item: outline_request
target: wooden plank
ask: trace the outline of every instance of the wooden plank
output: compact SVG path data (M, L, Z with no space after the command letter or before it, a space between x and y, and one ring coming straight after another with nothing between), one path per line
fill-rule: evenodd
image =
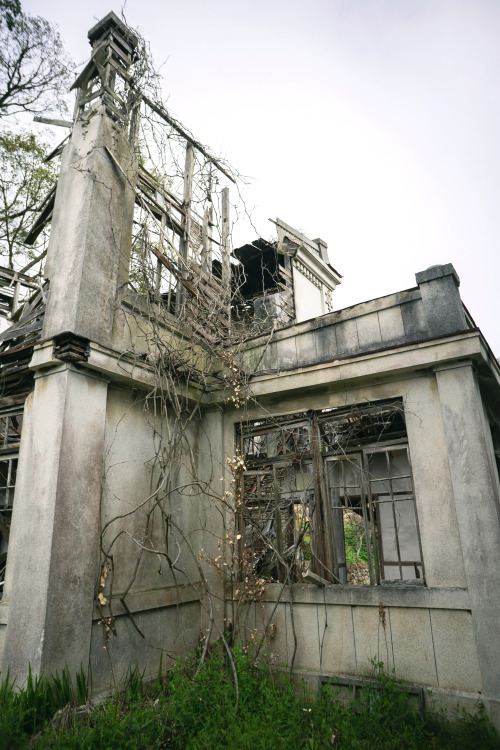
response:
M62 153L63 148L65 144L69 139L71 134L68 134L58 146L43 159L44 163L47 163L57 156Z
M195 159L194 148L191 143L186 143L186 149L183 188L183 205L184 213L181 219L182 231L179 244L179 254L187 266L189 256L189 246L191 222L191 214L190 210L191 206L193 178ZM183 289L179 288L176 295L176 314L179 318L181 314L184 298Z
M136 203L141 206L141 202L152 204L147 206L148 209L154 217L160 224L162 216L165 212L147 192L139 185L142 195L136 194ZM174 231L177 235L182 236L183 232L182 225L168 213L166 213L166 222L168 227Z
M146 104L172 127L189 143L207 158L207 160L214 164L218 170L222 172L231 182L236 183L236 180L225 170L217 159L216 159L197 141L160 105L156 104L142 93L142 98Z
M206 338L210 343L215 344L217 343L217 338L213 335L209 333L206 329L194 321L190 321L191 326L199 333L202 338Z
M227 327L228 323L227 317L225 316L224 311L217 306L204 304L198 300L188 298L186 301L186 308L191 312L194 317L202 317L207 325L215 324Z
M217 279L208 277L208 278L203 274L199 273L199 274L191 272L190 277L197 286L201 289L210 288L219 298L226 296L224 288L220 284Z
M185 163L183 189L183 206L184 214L181 221L183 230L183 236L181 237L180 252L182 257L187 261L189 254L189 243L191 224L191 206L193 179L195 160L194 148L192 144L188 143L186 147Z
M309 570L305 570L302 574L303 581L314 584L318 586L322 587L326 585L330 585L330 582L318 575Z
M202 241L201 264L201 273L208 275L212 265L212 251L211 238L213 218L213 207L211 203L210 206L205 208L202 229Z
M139 172L139 182L142 182L143 184L161 195L164 200L168 203L176 210L183 215L184 211L181 203L175 197L175 200L170 192L164 190L158 185L149 180L145 179L144 173ZM143 190L148 197L152 200L152 196L148 192ZM155 204L159 207L158 203Z
M290 288L285 284L281 282L278 281L277 284L278 287L287 292L291 292Z
M195 274L206 284L213 288L218 294L223 294L224 289L220 281L215 276L205 273L199 265L191 262L191 266L194 270Z
M42 327L43 321L36 321L35 323L29 326L25 327L16 327L16 330L9 329L1 334L0 335L0 341L7 341L11 339L16 339L26 335L32 332L40 330Z
M37 218L29 233L25 239L24 244L32 247L45 227L52 219L55 200L55 195L51 204L47 206L41 214Z
M32 313L40 307L44 309L44 305L40 288L38 288L24 304L17 312L10 317L13 322L19 322L27 320Z
M153 190L162 194L164 198L171 201L179 211L183 212L182 203L179 198L172 193L166 188L158 183L152 175L143 167L138 172L138 177L153 189Z
M33 119L37 122L44 124L61 127L69 128L73 128L73 121L62 120L62 119L44 117L39 115L35 115Z
M214 304L207 304L207 300L190 298L188 297L186 301L186 306L195 317L202 318L207 325L222 325L227 327L228 321L223 310L218 303Z
M89 103L99 97L101 97L101 95L105 93L105 89L101 84L101 87L97 90L86 96L79 101L79 107L83 107L84 105Z
M156 257L160 259L167 269L173 274L177 281L181 283L196 297L196 290L193 286L188 279L182 278L178 269L169 259L154 246L150 246L150 250L154 253Z
M22 327L32 321L34 318L43 316L45 308L41 306L33 309L28 313L16 324L12 328Z
M288 280L293 281L293 277L292 274L288 270L281 266L278 266L278 273L284 278Z
M227 308L228 318L230 318L230 306L229 302L230 294L231 272L230 253L230 213L229 188L223 188L222 193L221 218L222 222L221 241L222 239L221 252L221 281L224 297L227 302Z
M196 295L198 299L203 297L205 295L217 303L221 303L221 296L211 289L208 285L205 287L198 284L197 289L200 293Z

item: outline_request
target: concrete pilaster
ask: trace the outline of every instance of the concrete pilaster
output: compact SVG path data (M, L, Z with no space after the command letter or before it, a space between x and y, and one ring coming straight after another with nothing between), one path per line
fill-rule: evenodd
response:
M112 120L104 111L99 111L88 120L82 119L76 122L69 142L64 151L57 191L45 274L50 280L50 288L44 320L43 338L51 338L68 331L106 346L112 346L112 333L117 291L128 279L130 258L137 164L120 125Z
M436 368L436 373L447 447L461 543L485 696L496 701L500 700L500 675L498 655L500 648L500 533L498 485L488 457L488 427L484 421L484 413L476 377L471 362L463 361ZM467 644L457 644L457 660L460 648L467 648Z
M14 507L4 599L9 607L2 672L23 683L30 665L34 673L53 673L66 667L73 676L81 666L88 668L93 604L98 561L99 521L107 383L91 374L66 363L37 377L34 391L27 400Z
M431 267L424 271L416 273L415 278L420 290L428 335L432 337L465 330L467 326L464 309L458 289L460 282L459 278L452 264L446 264Z

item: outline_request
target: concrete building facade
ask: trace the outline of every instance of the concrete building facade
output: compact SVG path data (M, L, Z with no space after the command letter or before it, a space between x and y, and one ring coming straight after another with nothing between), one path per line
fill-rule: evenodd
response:
M276 243L258 240L231 253L222 227L219 257L205 250L211 223L192 212L188 164L194 141L187 141L183 200L149 182L135 147L138 109L128 74L138 39L111 13L89 32L93 56L77 81L77 113L64 149L53 211L44 283L12 317L12 326L0 337L4 393L0 401L1 541L6 567L0 610L0 652L2 671L23 682L28 672L88 671L96 693L111 688L136 664L149 676L205 641L233 628L239 637L265 641L277 666L285 663L314 684L337 675L350 690L376 657L423 698L427 687L446 708L485 706L500 724L500 497L500 367L460 298L458 274L450 263L416 273L416 287L335 312L331 296L341 277L329 263L326 242L309 239L278 219ZM138 206L178 237L178 244L155 244L152 256L170 276L170 291L143 289L133 274L139 253L134 238L134 211Z

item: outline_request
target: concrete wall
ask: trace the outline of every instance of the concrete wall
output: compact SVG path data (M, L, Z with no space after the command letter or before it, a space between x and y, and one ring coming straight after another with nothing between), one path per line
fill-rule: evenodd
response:
M169 415L162 415L160 404L129 388L109 387L107 399L101 513L102 544L100 560L105 562L109 573L103 592L107 600L105 607L94 606L90 659L94 690L101 690L110 687L136 665L149 676L156 675L161 659L165 669L174 659L196 648L200 632L200 602L204 591L196 558L200 551L200 531L205 513L198 492L193 492L193 473L187 451L179 451L178 463L169 463L167 471L162 473L159 463L162 447L167 447L172 426ZM197 423L187 431L186 439L196 455L197 429ZM194 556L183 536L165 520L169 513L182 530L196 554ZM106 634L105 617L115 616L116 634ZM175 562L175 569L168 563Z
M57 190L45 274L50 280L50 294L44 318L43 337L48 338L68 331L110 347L112 343L112 332L117 292L128 280L137 164L120 126L101 113L89 119L76 121L70 140L64 150Z
M499 639L495 629L500 619L497 565L490 565L490 550L495 560L500 551L498 512L498 481L485 437L484 414L470 359L455 359L460 350L465 354L475 348L463 336L458 344L433 339L419 347L407 347L357 358L347 365L341 360L307 369L297 368L288 375L260 374L253 379L252 390L258 394L261 406L254 405L245 416L251 418L368 402L397 397L403 399L425 573L425 586L376 587L293 585L290 590L277 584L267 585L262 600L244 607L240 625L243 636L266 639L276 665L294 661L294 668L316 685L317 675L358 676L369 669L371 657L381 661L401 679L433 689L434 697L453 713L458 703L472 710L484 701L497 724L500 698L495 652ZM314 351L313 330L294 332L295 353L299 344ZM399 303L364 315L376 317L380 328L381 312L401 321ZM225 434L233 436L238 414L226 416ZM284 330L271 356L277 357L286 340ZM451 361L461 366L450 370L451 364L436 367L436 361ZM356 327L359 342L359 318L350 320ZM226 437L226 450L230 452L230 437ZM348 318L336 325L348 324Z
M106 395L107 384L102 378L90 373L85 374L64 362L37 374L34 391L27 400L17 477L4 596L8 611L2 671L7 671L22 684L30 665L34 673L62 671L66 666L74 674L88 665L91 621L95 583Z
M322 315L326 312L321 288L309 279L294 265L292 268L295 305L296 322L300 322Z
M276 331L270 344L263 338L257 338L248 343L245 354L245 361L248 372L278 372L360 354L395 347L399 347L434 338L464 331L471 326L467 321L458 290L458 277L451 264L436 266L416 276L419 287L363 303Z
M389 674L394 669L395 678L431 689L437 699L455 707L459 704L472 709L482 701L483 684L475 641L472 615L467 609L467 594L450 591L424 591L413 597L402 591L376 590L371 597L360 591L345 592L345 587L336 586L323 590L296 584L293 588L293 605L289 601L288 591L282 594L276 608L279 591L266 591L263 601L249 606L245 618L246 631L258 638L262 637L265 628L272 624L272 636L265 639L276 666L293 663L295 671L307 678L311 685L317 685L317 676L358 677L370 671L372 659L383 662Z

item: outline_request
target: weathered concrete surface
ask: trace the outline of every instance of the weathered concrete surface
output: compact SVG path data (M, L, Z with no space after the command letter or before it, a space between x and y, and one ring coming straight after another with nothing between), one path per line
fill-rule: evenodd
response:
M71 675L88 666L97 556L105 412L107 384L102 380L65 364L36 378L34 393L27 400L14 507L4 599L9 607L2 671L22 683L27 675L29 664L34 673L53 673L67 667Z
M263 371L277 372L351 356L360 356L366 353L410 344L441 336L462 332L468 328L464 310L458 290L458 278L451 263L444 266L436 266L416 275L420 287L363 303L276 331L272 340L272 348L260 337L249 342L245 360L249 373Z
M117 635L107 640L102 626L95 620L92 627L90 659L93 692L102 692L124 682L129 672L137 666L140 673L144 673L145 682L157 678L160 662L163 670L173 667L175 659L196 649L200 632L200 606L197 596L195 601L159 609L139 611L133 614L135 624L144 635L144 639L138 632L131 618L125 615L118 616L115 621Z
M408 383L405 399L405 416L411 459L426 584L430 587L459 587L466 588L467 584L465 573L447 452L437 384L434 376L428 373Z
M211 496L232 498L232 476L225 459L235 455L235 425L241 414L231 411L220 394L196 394L209 408L187 428L177 457L161 468L160 439L168 443L175 417L144 396L155 380L151 370L122 361L122 352L156 355L148 305L121 289L128 279L136 164L120 128L102 113L77 123L63 157L46 270L51 282L43 333L47 343L36 350L32 365L41 370L26 409L5 599L0 614L0 641L6 634L4 666L22 681L30 664L35 672L92 667L94 690L107 689L137 664L149 676L156 674L162 654L179 655L193 649L207 626L207 609L212 608L219 631L235 614L224 594L224 575L213 562L220 553L230 561L235 519L216 510ZM500 637L498 480L480 396L469 365L435 371L436 366L468 357L484 360L484 342L467 321L451 264L417 274L418 287L275 331L271 343L264 336L249 342L245 355L254 397L245 416L276 415L401 397L404 404L425 572L425 585L396 587L298 586L279 594L269 585L259 602L243 606L241 629L245 637L261 636L270 618L276 628L268 643L275 663L290 662L303 674L361 675L375 656L404 680L471 699L484 691L492 706L500 696L500 687L492 649ZM56 364L49 339L67 330L91 340L90 361L80 369ZM112 607L97 608L100 525L105 526L104 548L111 544L114 565ZM191 365L205 366L206 354L166 321L157 329L172 348L183 349ZM115 613L117 637L106 638L101 620ZM325 307L320 290L304 277L303 289L313 288L318 306ZM168 563L179 552L176 572ZM307 316L307 304L298 310L299 318ZM169 521L174 520L184 533L176 532Z
M432 337L467 329L465 314L458 290L460 282L452 263L441 266L433 266L425 271L416 274L416 280L420 289L425 316L428 335Z
M471 601L471 609L478 650L480 668L486 696L498 699L500 695L500 673L495 655L500 643L500 580L498 574L500 567L500 533L498 485L488 459L488 442L491 438L486 429L480 395L471 362L463 361L436 370L452 482L465 569Z
M131 246L133 211L137 165L120 127L104 114L96 114L88 120L79 120L75 123L71 138L63 153L51 231L46 270L46 275L50 280L50 291L44 319L43 338L49 338L68 331L103 345L111 346L117 291L128 279Z
M460 686L461 691L482 693L483 686L471 611L430 610L430 617L434 646L434 652L440 688L453 690Z
M262 406L255 404L247 411L249 419L370 402L397 397L403 399L425 571L425 585L402 588L333 586L323 588L294 584L292 592L277 585L265 587L264 601L245 611L244 635L259 638L270 619L276 627L268 646L276 664L289 663L294 655L296 671L314 683L314 675L358 676L369 667L369 659L375 657L396 670L397 677L433 689L438 701L453 713L457 704L474 711L484 698L493 720L500 724L498 674L495 648L500 641L498 600L498 480L486 413L469 363L455 368L458 359L470 357L484 368L485 350L479 332L459 333L465 323L461 306L448 320L450 335L437 334L418 290L411 290L408 301L391 299L391 305L365 309L362 316L345 317L329 325L330 318L276 332L275 349L268 352L266 364L278 366L252 379L252 386ZM365 341L377 337L374 313L382 336L402 337L402 325L421 341L384 351L359 351L349 359L333 359L329 364L303 364L297 356L299 339L316 336L316 346L328 328L336 331L329 341L338 342L340 328L348 322L359 346L359 321L374 321L364 327ZM421 285L454 283L445 295L459 299L454 276L446 267L435 279L421 279ZM227 412L225 434L232 434L239 414ZM287 352L286 359L296 367L287 372L279 352ZM415 304L415 313L406 320L404 309ZM326 353L317 348L318 360Z
M273 626L265 637L266 647L276 665L289 664L294 657L294 668L302 674L359 677L370 671L372 661L383 662L387 672L395 671L396 678L410 683L444 691L450 695L467 694L471 699L482 700L483 688L470 612L462 610L434 609L424 607L394 606L333 605L321 602L319 595L316 603L280 601L277 605L269 601L249 605L245 620L246 637L262 638L265 626Z

